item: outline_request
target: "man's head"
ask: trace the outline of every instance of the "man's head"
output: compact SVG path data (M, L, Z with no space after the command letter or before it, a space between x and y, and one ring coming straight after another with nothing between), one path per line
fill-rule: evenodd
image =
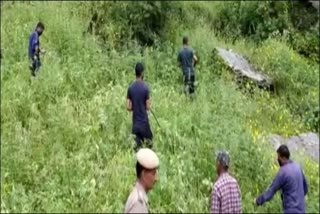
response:
M279 165L281 166L285 164L290 158L290 154L289 150L287 146L283 144L284 145L282 145L277 149L278 161Z
M188 45L189 43L188 37L186 36L184 36L182 41L183 43L183 45Z
M41 22L39 22L36 27L36 31L37 31L39 36L41 36L41 35L43 32L45 28L43 23Z
M136 158L137 156L136 171L137 177L144 187L145 187L146 191L148 191L152 189L157 180L157 169L159 165L159 160L156 154L150 149L146 148L141 148L137 153Z
M136 78L140 78L143 79L144 73L144 68L143 64L139 62L139 63L136 64L135 68Z
M216 170L218 175L219 175L224 172L227 172L229 167L230 160L228 152L224 151L220 151L217 153L216 164Z

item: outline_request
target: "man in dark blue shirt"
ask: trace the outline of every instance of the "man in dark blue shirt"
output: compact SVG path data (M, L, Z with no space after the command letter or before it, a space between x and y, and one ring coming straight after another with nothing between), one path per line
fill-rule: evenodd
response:
M148 117L147 110L150 110L151 103L150 100L150 96L149 87L145 84L143 80L144 74L144 68L141 63L137 63L135 69L136 77L136 81L132 83L128 89L127 96L127 108L129 111L133 111L133 123L132 132L135 136L136 146L135 144L135 148L136 152L138 148L141 147L143 141L147 141L149 147L153 146L151 143L153 136L151 131L149 122Z
M284 213L305 213L305 196L308 191L308 186L304 175L302 170L300 166L289 159L290 157L290 153L288 148L286 145L282 145L277 149L278 159L280 169L277 174L268 190L255 199L255 202L257 205L261 205L265 202L271 200L276 191L280 189L282 191L281 196L283 209Z
M188 41L188 37L184 36L186 37L183 37L183 46L180 50L178 56L178 62L180 67L181 67L184 79L185 88L185 92L188 94L192 94L194 93L195 71L194 67L198 60L195 54L194 55L194 50L190 47L189 46Z
M40 43L39 38L43 32L45 28L43 24L44 23L39 22L36 27L35 31L32 32L29 38L29 42L28 55L31 62L30 69L31 69L31 73L34 77L35 75L35 71L36 73L39 69L41 65L40 56L40 52L43 53L45 53L45 51L40 49Z

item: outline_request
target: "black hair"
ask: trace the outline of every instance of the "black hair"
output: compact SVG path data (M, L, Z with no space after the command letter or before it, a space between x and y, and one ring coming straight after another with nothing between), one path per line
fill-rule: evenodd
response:
M141 176L141 174L144 168L138 161L136 164L136 174L137 178L140 178Z
M183 45L187 45L188 43L188 38L189 37L185 36L183 38Z
M45 28L44 24L42 22L38 22L38 23L36 27L36 28L40 28L44 30Z
M137 77L141 77L142 72L144 71L144 67L142 63L137 63L135 67L136 78Z
M279 157L286 157L284 158L288 159L290 158L290 154L289 150L287 146L283 144L284 145L282 145L277 149L277 153L281 156Z

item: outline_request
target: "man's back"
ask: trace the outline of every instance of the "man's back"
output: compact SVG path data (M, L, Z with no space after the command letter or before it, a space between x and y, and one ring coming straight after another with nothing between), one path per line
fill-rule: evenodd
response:
M191 73L195 72L194 71L193 66L193 58L194 54L193 53L193 49L189 47L184 47L180 49L178 57L178 61L180 62L182 69L184 73L184 74L188 74L189 68Z
M238 183L237 182L234 178L227 173L223 173L218 179L214 185L213 189L211 207L211 213L241 213L241 194Z
M36 50L35 49L36 46L39 46L39 37L37 32L35 31L34 31L30 34L29 41L29 46L28 50L29 58L32 58L34 55Z
M148 123L148 118L146 106L146 102L149 98L149 89L147 85L142 81L138 80L131 84L131 85L128 90L128 97L131 101L132 103L133 117L133 122L134 126L137 125L142 125Z
M302 171L299 165L291 161L290 162L286 164L280 168L284 180L283 185L281 188L282 189L282 193L283 207L286 212L305 212L305 202L304 197L306 193L306 191L304 185L304 176Z

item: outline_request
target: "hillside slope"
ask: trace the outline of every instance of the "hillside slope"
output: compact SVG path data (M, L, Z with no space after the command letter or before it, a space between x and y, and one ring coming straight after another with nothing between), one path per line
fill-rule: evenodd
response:
M230 45L217 38L204 17L197 17L197 24L189 28L178 27L168 30L168 41L143 49L132 41L123 51L112 47L114 40L109 39L111 49L106 51L97 37L85 33L91 16L75 13L86 8L73 2L25 2L17 3L5 2L1 9L1 47L4 51L4 58L1 63L1 212L122 212L123 206L135 180L133 142L131 134L131 114L125 110L125 97L128 85L134 78L134 64L142 59L146 66L145 78L151 88L152 107L158 118L161 129L150 113L149 117L154 135L154 147L160 158L159 182L149 196L150 212L208 212L211 184L216 177L214 154L219 149L226 149L230 151L232 164L231 173L238 179L242 194L243 212L282 212L279 194L263 207L254 207L252 201L269 186L278 168L273 148L264 141L257 141L257 137L272 133L287 135L308 131L308 127L298 118L291 114L286 103L286 97L301 99L292 93L299 92L308 102L319 97L318 67L295 53L280 40L270 39L258 47L248 41L240 41ZM290 78L290 83L282 82L282 91L278 97L258 90L252 97L238 90L232 79L232 75L211 60L213 47L229 47L246 55L255 65L260 66L269 74L283 80ZM197 72L197 97L193 103L182 94L181 74L176 64L176 55L181 43L181 35L189 35L191 44L197 51L201 60ZM47 26L40 43L47 50L39 76L32 80L28 67L27 53L28 37L39 19ZM306 157L292 157L299 160L303 167L310 187L306 200L308 212L319 212L319 165ZM111 19L109 29L117 37L116 25ZM171 19L170 26L180 26L179 19ZM299 82L306 72L312 77L305 79L305 83Z

